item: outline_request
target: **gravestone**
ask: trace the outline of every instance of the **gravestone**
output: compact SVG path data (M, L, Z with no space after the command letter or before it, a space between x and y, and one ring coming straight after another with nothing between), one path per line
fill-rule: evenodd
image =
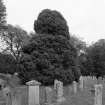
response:
M54 81L54 89L56 90L57 89L57 85L59 82L56 78Z
M7 86L7 84L6 80L5 80L1 78L0 81L0 85L1 89L0 90L2 90L3 96L4 97L6 101L6 105L12 105L11 95L11 91L10 86Z
M3 95L6 100L6 105L12 105L12 96L11 92L10 87L5 87L3 88L2 89Z
M0 80L0 90L4 88L5 86L5 80L1 79Z
M84 86L84 80L82 76L81 76L79 80L79 86L80 90L83 90Z
M65 99L63 95L63 84L60 80L57 84L57 102L61 102L65 101Z
M77 82L75 81L73 81L73 92L76 93L77 93Z
M28 85L28 92L29 90L28 97L28 105L39 105L40 104L39 101L39 87L40 83L34 80L30 81L25 84Z
M57 96L57 85L59 82L59 80L55 79L54 82L54 89Z
M12 92L12 105L22 105L22 94L21 96L22 92L20 90L16 90Z
M8 86L7 86L2 89L3 95L6 100L6 105L22 105L21 102L22 102L21 99L21 91L20 93L18 89L18 91L13 88L12 88Z
M96 80L94 75L92 78L94 80Z
M95 92L94 105L102 105L102 94L103 88L102 84L96 84L95 87Z
M12 80L11 75L7 74L6 76L5 74L0 74L0 77L1 79L0 79L0 86L1 86L1 90L2 90L4 98L6 99L6 105L21 105L21 103L20 103L21 101L17 100L17 97L15 97L14 87L15 87L14 83L13 84L11 80ZM19 97L18 99L20 98L21 99L20 96ZM19 95L21 95L19 94Z
M51 105L53 96L52 95L52 89L49 87L45 87L45 105Z

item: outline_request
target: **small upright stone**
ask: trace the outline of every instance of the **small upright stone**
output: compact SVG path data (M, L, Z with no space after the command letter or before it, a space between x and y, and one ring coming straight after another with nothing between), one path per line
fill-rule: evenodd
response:
M54 81L54 89L56 90L57 89L57 85L59 82L56 78Z
M12 104L8 104L11 105L22 105L22 94L21 96L22 92L19 90L15 90L12 94Z
M63 84L60 80L57 85L57 102L61 102L65 101L65 99L63 95Z
M74 93L77 93L77 82L75 81L73 81L73 87Z
M12 98L11 100L12 96L11 92L10 87L5 86L7 87L2 88L3 95L6 100L6 105L12 105Z
M80 90L83 90L84 86L84 81L82 75L79 80L79 86Z
M102 84L96 84L95 87L95 94L94 105L102 105L102 94L103 88Z
M52 89L49 87L45 87L45 105L51 105L52 101L52 97L53 99L52 94Z

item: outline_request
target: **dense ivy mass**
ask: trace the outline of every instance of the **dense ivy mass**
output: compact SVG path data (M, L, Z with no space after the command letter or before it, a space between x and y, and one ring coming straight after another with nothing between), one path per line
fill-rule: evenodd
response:
M24 54L24 55L23 59L21 63L24 65L24 69L26 70L24 74L25 74L26 78L33 78L38 80L45 85L52 84L53 84L54 79L58 79L64 82L65 84L70 83L74 80L77 79L78 81L79 74L76 68L76 60L77 54L76 50L65 37L58 35L59 36L55 36L47 34L39 34L35 36L29 41L28 45L24 46L23 50Z
M70 39L69 32L69 31L66 20L64 18L59 12L50 10L48 9L46 9L42 11L39 15L37 19L34 24L34 28L36 32L36 33L43 34L49 34L58 35L62 35L66 37L68 39Z

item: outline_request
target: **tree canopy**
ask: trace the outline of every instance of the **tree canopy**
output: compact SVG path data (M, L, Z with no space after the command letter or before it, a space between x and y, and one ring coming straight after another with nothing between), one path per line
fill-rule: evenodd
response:
M9 73L14 74L12 73L16 72L16 62L14 58L12 58L14 57L9 54L6 54L0 53L0 73Z
M80 73L77 67L77 49L73 46L75 45L71 44L69 31L66 20L64 18L58 11L48 10L50 9L44 9L39 15L37 19L34 24L34 28L36 32L35 36L33 33L32 37L33 36L25 46L24 45L22 49L23 53L23 58L21 61L23 73L21 73L24 78L25 81L33 78L39 81L44 85L49 85L53 84L55 78L56 79L63 81L65 85L66 84L70 83L74 80L78 81L80 74Z
M22 67L26 70L25 73L24 73L26 77L30 76L30 78L34 78L38 80L43 84L53 84L54 80L54 79L58 79L63 81L66 85L66 83L70 83L74 80L79 78L79 73L77 69L76 68L76 64L77 52L76 50L65 37L61 35L57 36L46 34L37 34L31 39L27 45L23 47L23 51L24 55L23 60L20 62L22 63L24 67Z
M3 30L5 27L6 21L5 17L6 19L6 8L3 2L3 0L0 0L0 32L2 28Z
M21 47L24 46L22 45L26 43L28 38L29 38L27 32L20 27L19 26L15 26L8 24L7 26L7 30L4 30L4 31L1 36L2 41L5 45L5 49L4 47L3 52L7 52L11 54L14 58L17 62L18 61L20 57L21 53Z
M34 31L35 29L36 33L43 34L49 34L58 35L62 35L66 37L68 39L70 39L69 30L69 28L68 28L66 20L64 18L60 13L61 12L51 10L49 9L45 9L42 11L41 12L38 17L36 21L35 19L34 26Z
M4 46L2 49L2 53L10 54L15 60L15 61L17 65L16 68L17 66L17 73L19 70L19 68L18 68L20 64L21 54L22 53L21 49L24 44L26 44L29 38L29 37L26 31L21 28L22 27L16 26L15 26L8 24L6 30L3 30L1 36L1 40Z
M98 77L103 76L105 75L105 39L101 39L99 40L95 43L88 47L87 48L86 53L84 57L85 57L85 61L83 62L84 64L83 68L84 66L84 72L89 75L95 75L98 79Z

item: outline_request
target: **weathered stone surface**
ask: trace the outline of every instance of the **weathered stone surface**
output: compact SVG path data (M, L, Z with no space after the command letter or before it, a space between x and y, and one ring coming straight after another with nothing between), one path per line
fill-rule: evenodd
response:
M81 76L79 80L79 86L80 90L83 90L84 86L84 80L82 76Z
M65 99L63 95L63 84L60 80L57 84L57 102L61 102L65 101Z
M45 87L45 104L50 105L52 104L52 100L53 96L52 92L53 92L51 88L49 87Z
M32 86L41 85L41 83L35 80L32 80L28 82L25 84L30 86L31 84Z
M30 81L26 83L28 86L29 95L28 98L28 104L31 105L39 105L40 104L39 99L39 87L40 83L34 80Z
M76 93L77 93L77 82L75 81L73 81L73 92Z
M102 94L103 86L100 84L96 84L95 87L95 94L94 105L102 105Z

